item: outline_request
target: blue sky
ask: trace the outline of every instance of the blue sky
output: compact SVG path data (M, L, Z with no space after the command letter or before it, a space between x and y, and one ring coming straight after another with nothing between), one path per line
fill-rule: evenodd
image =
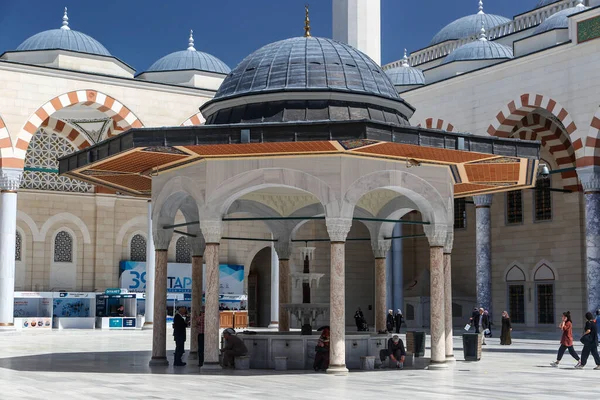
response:
M190 29L194 30L197 49L215 55L232 67L257 48L274 41L303 34L304 3L310 3L313 36L331 37L332 27L331 0L106 0L102 1L80 0L0 0L0 52L14 49L26 38L41 31L60 27L64 5L69 7L70 26L97 39L112 53L141 72L159 58L171 52L186 49ZM382 59L384 63L400 59L405 46L410 51L425 47L436 32L454 19L477 12L478 0L382 0ZM484 0L485 12L510 17L533 8L538 0Z

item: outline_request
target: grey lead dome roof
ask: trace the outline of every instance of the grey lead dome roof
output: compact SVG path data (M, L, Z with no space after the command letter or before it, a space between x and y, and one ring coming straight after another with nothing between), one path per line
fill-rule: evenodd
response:
M432 46L448 40L455 40L469 37L477 34L481 28L483 23L487 30L511 21L510 19L504 17L491 14L486 14L482 12L477 14L466 16L454 21L446 26L434 36L429 45Z
M27 39L17 47L16 51L49 50L53 50L58 49L105 56L111 56L108 50L96 40L86 34L76 31L68 29L53 29L38 33Z
M169 54L154 62L146 72L168 71L187 70L198 70L223 74L227 74L230 72L230 68L222 61L216 57L204 52L193 50L183 50Z
M539 0L536 6L536 8L540 8L553 3L559 2L561 0Z
M366 55L350 46L330 39L313 37L297 37L276 42L265 46L245 58L226 78L215 95L215 99L234 97L249 94L257 94L275 91L332 90L366 94L379 96L394 100L401 100L389 78L377 64Z
M556 29L561 29L568 28L569 20L569 16L588 9L589 8L581 4L574 7L562 10L554 14L548 18L535 29L534 34L538 34L550 31Z
M443 64L446 64L455 61L469 61L478 60L501 59L513 59L513 52L510 47L497 43L488 41L484 38L464 45L455 50L446 57Z

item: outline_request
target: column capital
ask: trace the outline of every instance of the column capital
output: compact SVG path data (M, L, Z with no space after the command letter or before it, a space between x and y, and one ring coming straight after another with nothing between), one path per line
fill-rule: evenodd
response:
M9 168L0 168L0 191L16 191L19 189L23 173L23 169Z
M352 226L352 218L326 218L326 224L329 237L331 242L345 242L348 234Z
M206 245L206 243L204 239L204 237L200 231L198 229L198 232L196 232L197 237L188 237L188 241L190 245L191 251L191 255L194 257L199 256L203 256Z
M392 244L391 240L376 240L371 242L372 248L375 258L386 258Z
M286 237L279 237L275 243L274 241L274 247L280 260L289 260L291 256L293 249L291 241Z
M452 225L448 230L444 247L444 254L451 254L452 252L454 236L454 230Z
M219 220L200 220L200 229L204 238L206 243L213 244L219 244L222 236L222 227L223 223Z
M600 191L600 166L590 166L586 167L577 168L578 177L583 187L584 192L591 191Z
M424 231L429 241L430 247L445 247L448 234L449 226L445 224L436 224L434 225L423 225Z
M487 195L483 195L473 196L474 204L475 202L476 207L490 207L492 203L493 195L491 194L485 194Z

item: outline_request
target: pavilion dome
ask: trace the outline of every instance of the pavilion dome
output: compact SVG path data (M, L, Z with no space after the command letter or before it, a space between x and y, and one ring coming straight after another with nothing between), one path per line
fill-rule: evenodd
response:
M365 54L346 44L328 38L309 37L291 38L266 45L248 56L228 75L215 95L215 99L229 98L252 94L282 91L336 91L374 95L399 101L399 97L391 81L379 66Z
M456 61L473 61L480 60L503 59L513 59L513 52L510 47L494 42L488 41L485 35L485 29L481 27L479 39L473 42L468 43L456 49L446 57L443 63L444 64Z
M111 56L108 50L99 42L93 38L83 33L70 29L68 21L67 10L66 7L61 29L54 29L41 32L32 36L27 39L17 47L16 51L53 50L65 50L105 56Z
M396 87L397 86L425 85L425 78L423 72L419 69L412 67L408 64L408 58L405 50L404 58L403 58L401 66L389 69L385 71L388 76Z
M580 0L578 4L574 7L559 11L548 18L535 29L534 34L538 34L550 31L556 29L561 29L568 28L569 20L569 16L583 11L588 9L588 7L584 6L582 0Z
M490 29L511 21L510 19L501 16L483 13L483 4L481 0L479 3L479 13L463 17L452 22L439 31L433 38L429 44L431 46L450 40L456 40L465 38L476 35L479 31L483 23L487 29Z
M161 58L152 64L146 72L164 72L169 71L196 70L216 73L221 74L229 74L231 70L225 63L218 58L210 54L196 50L194 46L193 32L190 33L188 49L171 53Z

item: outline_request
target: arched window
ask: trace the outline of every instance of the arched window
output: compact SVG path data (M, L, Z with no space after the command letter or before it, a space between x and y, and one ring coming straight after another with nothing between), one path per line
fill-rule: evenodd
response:
M39 129L32 138L26 153L24 173L21 184L21 188L53 191L72 192L92 192L95 187L87 183L59 175L58 166L58 158L72 153L78 150L69 141L53 132L47 131Z
M54 245L54 262L67 263L73 263L73 238L67 231L61 231L56 234Z
M507 273L505 279L507 283L508 299L508 310L512 323L525 323L525 286L526 276L522 269L518 265L513 265Z
M534 279L536 287L536 298L537 320L537 324L554 324L555 318L554 316L555 310L554 285L555 277L554 271L546 264L543 262L537 266L534 273Z
M537 178L534 196L534 221L547 221L552 219L552 192L549 190L552 186L551 177L549 176L543 177L541 176ZM539 163L545 163L550 169L550 164L542 159Z
M191 263L191 251L190 247L189 242L186 237L181 236L176 243L176 263Z
M130 244L130 261L145 262L146 260L147 241L141 234L137 234L132 237Z
M21 261L22 259L22 237L19 231L16 232L15 247L15 261Z

